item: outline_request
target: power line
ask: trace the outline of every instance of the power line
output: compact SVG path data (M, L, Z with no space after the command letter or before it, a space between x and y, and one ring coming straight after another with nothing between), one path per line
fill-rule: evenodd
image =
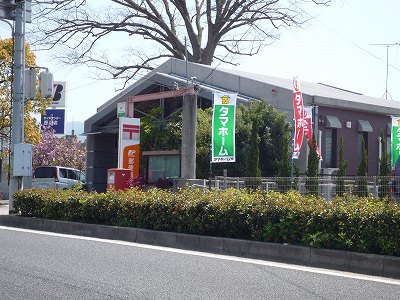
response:
M293 3L294 7L295 6L304 13L324 27L344 40L348 42L359 49L373 57L382 62L386 63L386 61L375 55L357 44L348 38L337 32L307 12L297 5ZM389 64L387 65L398 71L400 71L400 69L393 65ZM399 45L399 43L395 44L393 45Z

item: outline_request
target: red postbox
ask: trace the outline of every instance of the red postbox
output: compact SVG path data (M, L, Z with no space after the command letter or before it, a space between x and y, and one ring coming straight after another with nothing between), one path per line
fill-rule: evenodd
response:
M130 187L131 171L130 169L123 169L113 168L107 170L107 189L112 189L112 188L116 190L127 189Z

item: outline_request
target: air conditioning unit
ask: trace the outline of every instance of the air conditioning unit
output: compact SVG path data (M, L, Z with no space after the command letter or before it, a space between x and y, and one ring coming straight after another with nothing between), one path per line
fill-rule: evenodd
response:
M321 171L322 176L337 176L338 170L340 169L336 168L322 168Z

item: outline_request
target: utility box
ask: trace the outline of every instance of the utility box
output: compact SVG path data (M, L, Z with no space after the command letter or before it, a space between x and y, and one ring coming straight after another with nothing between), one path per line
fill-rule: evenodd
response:
M27 69L25 69L25 77L24 75L25 84L24 88L25 88L24 92L25 96L25 99L31 99L35 98L36 94L36 73L35 69L31 68Z
M107 170L107 189L122 190L130 188L131 176L131 170L129 169L125 169L113 168Z
M13 167L13 176L32 176L32 145L30 144L20 143L22 144L15 144L14 146Z
M53 97L53 74L47 71L46 71L39 73L39 89L41 97L46 98L47 98Z

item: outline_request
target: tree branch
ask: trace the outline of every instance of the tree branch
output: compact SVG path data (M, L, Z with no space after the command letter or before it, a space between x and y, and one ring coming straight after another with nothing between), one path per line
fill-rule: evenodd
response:
M269 45L278 38L281 28L301 27L309 21L303 9L310 1L304 0L215 0L113 0L105 7L94 1L76 0L36 0L33 13L36 26L31 32L32 43L35 47L49 49L61 49L59 58L66 62L70 62L87 64L91 60L91 67L98 66L99 71L106 72L106 67L110 68L109 74L113 78L126 76L127 80L134 78L133 74L138 75L133 70L147 70L156 66L159 62L167 57L174 57L182 59L185 57L185 37L189 38L188 57L190 61L205 64L211 64L213 59L233 62L234 59L242 55L256 55L262 47ZM105 45L110 36L119 35L120 42L131 41L138 46L145 40L152 54L146 58L130 56L131 61L124 66L114 63L104 64L100 56L95 56L100 46ZM312 0L313 5L328 6L333 0Z

